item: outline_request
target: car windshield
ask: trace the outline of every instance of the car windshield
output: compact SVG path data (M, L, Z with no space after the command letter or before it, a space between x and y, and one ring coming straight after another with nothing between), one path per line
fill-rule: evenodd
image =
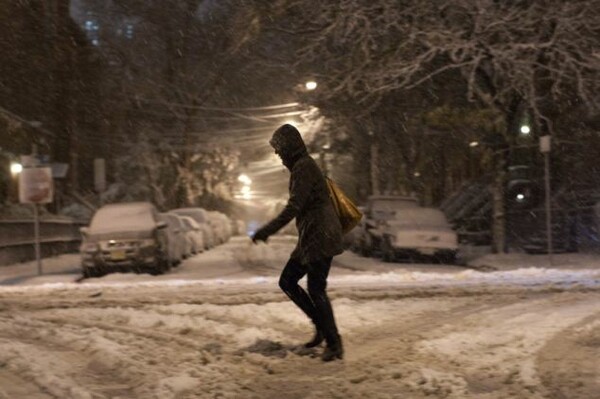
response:
M99 209L94 216L90 225L90 233L97 234L117 232L138 231L149 231L155 228L156 224L152 214L152 209L146 204L121 204L117 205L109 205Z
M185 209L177 209L173 211L175 213L179 215L191 217L194 220L200 223L206 223L207 221L206 215L202 209L192 209L194 208L189 209L183 208Z

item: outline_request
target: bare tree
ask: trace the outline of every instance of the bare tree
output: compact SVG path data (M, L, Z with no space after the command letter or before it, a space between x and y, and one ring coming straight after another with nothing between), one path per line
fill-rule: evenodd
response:
M426 2L411 0L347 0L315 3L304 0L290 0L289 17L279 28L293 37L302 37L296 56L301 65L320 65L319 74L323 89L319 94L321 101L336 99L353 100L367 112L377 106L388 93L411 90L446 76L460 76L468 101L493 110L504 117L504 131L496 141L500 144L495 148L497 177L494 186L494 233L496 251L505 250L503 188L507 157L515 142L520 121L525 113L532 115L536 135L555 134L553 123L560 114L576 104L583 104L590 109L597 109L599 100L600 54L597 49L600 35L600 0L566 2L559 0L535 1L453 0Z

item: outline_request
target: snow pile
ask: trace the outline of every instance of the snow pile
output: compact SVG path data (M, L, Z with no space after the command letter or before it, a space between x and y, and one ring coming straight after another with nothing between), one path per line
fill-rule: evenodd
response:
M441 330L435 333L439 338L422 341L418 346L421 351L444 356L452 359L463 368L476 373L506 375L505 384L519 383L526 387L534 387L542 385L535 364L535 356L550 339L559 332L597 312L596 304L589 302L564 305L558 310L547 306L546 299L535 301L527 301L504 307L500 311L496 308L482 311L465 319L463 331L453 332ZM500 325L496 320L503 320ZM533 324L536 328L532 329Z

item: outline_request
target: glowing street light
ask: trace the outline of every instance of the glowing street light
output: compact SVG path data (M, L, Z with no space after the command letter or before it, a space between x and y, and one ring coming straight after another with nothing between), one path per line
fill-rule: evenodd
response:
M523 125L520 127L520 131L521 133L526 135L530 133L531 130L529 126L527 125Z
M23 169L22 165L19 163L11 163L10 168L12 175L17 175L21 173Z
M246 185L250 185L252 182L252 181L246 174L242 174L237 178L239 179L237 180Z
M473 141L469 143L469 146L473 148L478 146L479 144L479 142L477 141Z
M318 86L316 82L314 81L309 81L305 83L305 88L310 91L315 90L317 87Z

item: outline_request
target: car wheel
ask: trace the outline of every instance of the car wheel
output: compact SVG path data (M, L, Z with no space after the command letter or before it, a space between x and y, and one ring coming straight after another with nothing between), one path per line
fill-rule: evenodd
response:
M381 248L382 260L385 262L392 262L395 260L394 251L391 244L390 245L389 239L384 237L382 242L381 244Z
M151 275L155 276L163 274L168 270L168 264L169 263L164 260L159 260L151 264L146 267L146 272Z
M456 264L456 252L449 252L436 256L436 258L439 263L446 264L452 264L450 265Z
M105 275L107 273L102 270L96 269L98 268L84 268L83 271L83 277L86 278L90 278L101 277Z
M386 250L385 249L382 253L382 260L387 263L391 263L395 261L393 254L390 252Z
M368 248L367 248L365 244L361 244L360 249L360 255L364 257L370 257L371 255L371 250Z

